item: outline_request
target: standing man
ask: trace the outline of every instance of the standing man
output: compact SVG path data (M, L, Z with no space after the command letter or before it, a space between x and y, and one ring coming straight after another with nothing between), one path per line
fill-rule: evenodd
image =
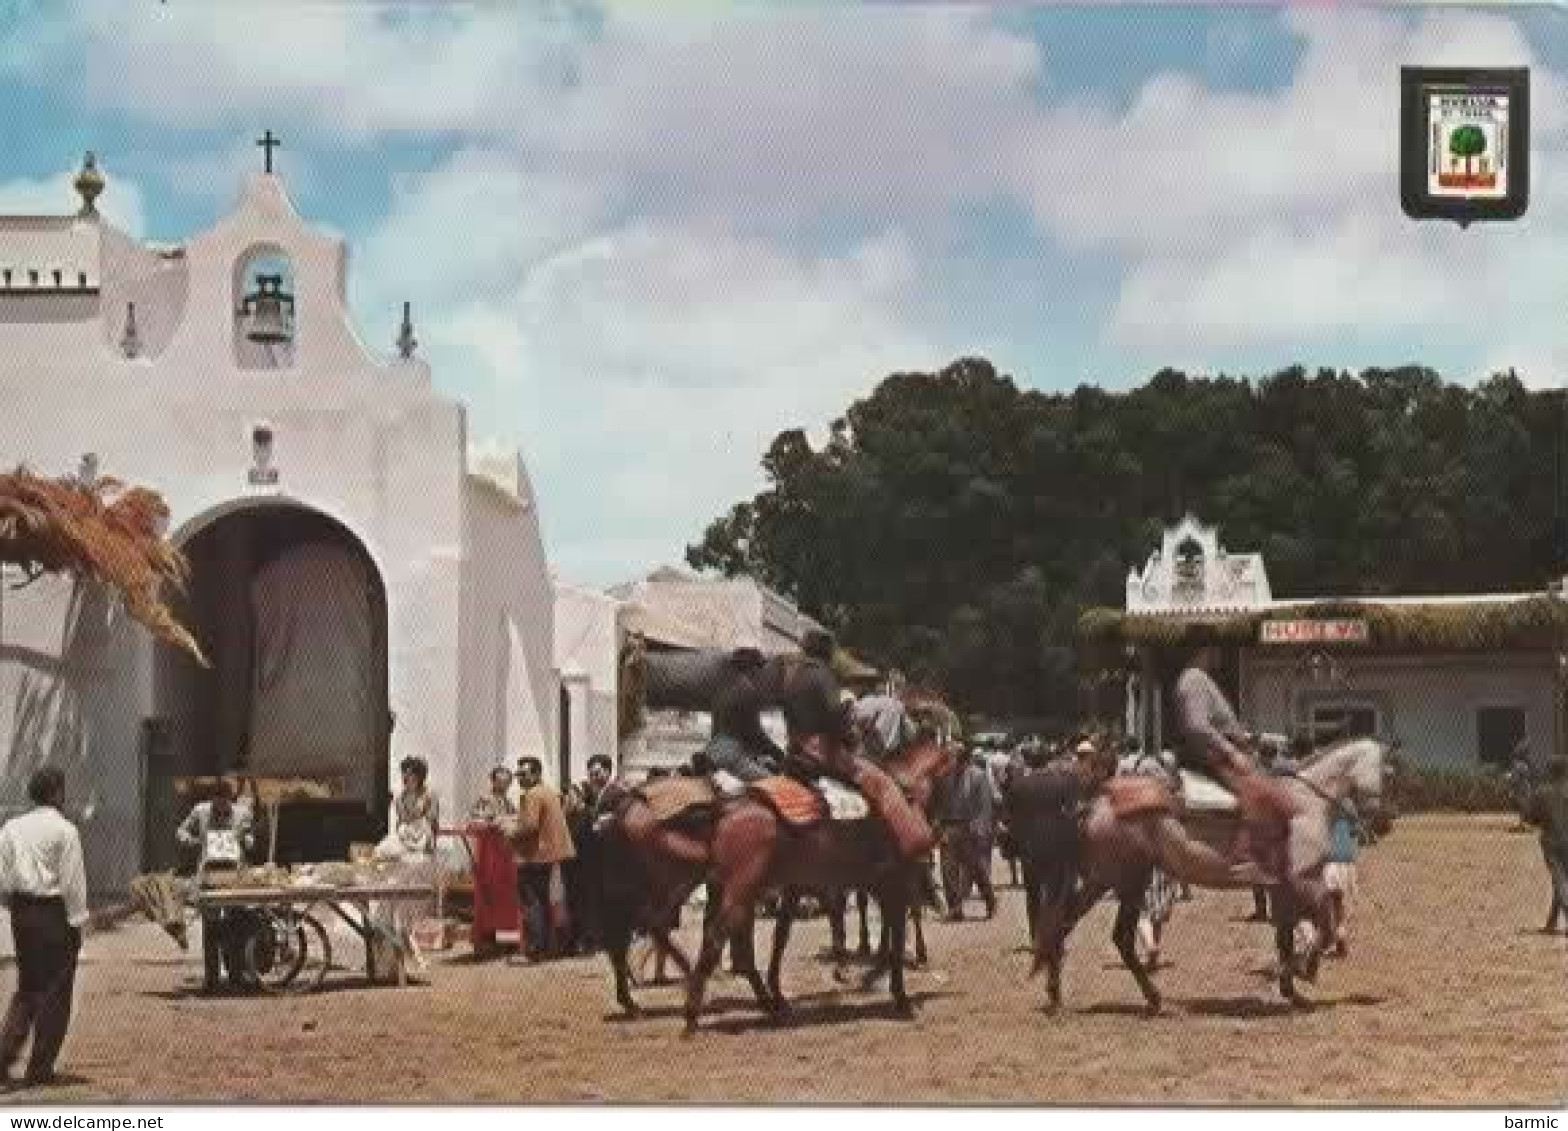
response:
M853 718L866 756L879 765L883 764L889 756L902 749L914 736L914 726L902 701L889 694L872 694L861 698L853 704Z
M1559 919L1564 919L1564 930L1568 932L1568 759L1557 757L1548 764L1545 782L1535 790L1527 811L1529 820L1540 828L1540 843L1552 884L1552 900L1544 933L1555 933Z
M994 839L995 811L990 778L982 756L976 753L951 788L944 811L942 867L949 922L963 921L963 904L972 884L978 886L986 907L985 919L992 919L996 912L996 900L990 876Z
M1505 777L1515 809L1517 818L1516 831L1524 832L1528 829L1527 815L1535 784L1533 767L1529 755L1528 738L1519 743L1514 752L1512 763Z
M571 788L566 803L568 829L576 857L562 865L569 921L568 952L591 955L599 946L599 911L601 883L598 838L594 825L601 798L612 776L611 760L602 753L589 758L587 780Z
M529 756L519 761L517 779L520 789L515 842L519 861L519 892L525 905L533 907L537 936L534 958L554 958L565 941L555 914L564 906L564 886L561 882L560 867L576 855L560 797L556 790L543 782L541 761Z
M33 774L27 792L35 808L0 828L0 885L8 899L18 971L17 987L0 1030L0 1073L8 1080L29 1036L33 1039L25 1080L26 1085L47 1085L55 1079L55 1064L69 1026L82 928L88 920L87 889L82 846L77 828L62 815L66 781L61 770L48 766Z
M199 888L208 872L231 871L242 866L255 845L250 807L236 803L232 783L220 781L213 799L196 804L176 832L176 840L181 847L197 854L195 882ZM209 993L216 992L225 971L236 989L244 988L244 972L241 954L251 917L242 909L203 909L202 918L204 989Z

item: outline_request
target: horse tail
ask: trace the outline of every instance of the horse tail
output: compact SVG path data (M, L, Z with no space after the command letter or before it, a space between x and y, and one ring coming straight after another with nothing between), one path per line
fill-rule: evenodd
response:
M1038 974L1052 958L1075 898L1082 869L1084 850L1082 819L1088 792L1086 784L1074 774L1044 771L1027 775L1010 789L1009 810L1017 846L1039 899L1034 942L1034 960L1031 976Z

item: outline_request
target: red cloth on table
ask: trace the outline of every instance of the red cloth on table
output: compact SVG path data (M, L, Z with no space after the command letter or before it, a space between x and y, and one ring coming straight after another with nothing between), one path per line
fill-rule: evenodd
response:
M514 852L509 841L495 828L471 828L467 834L474 847L473 908L474 913L472 939L476 945L493 943L498 931L521 932L523 928L518 892L517 871Z

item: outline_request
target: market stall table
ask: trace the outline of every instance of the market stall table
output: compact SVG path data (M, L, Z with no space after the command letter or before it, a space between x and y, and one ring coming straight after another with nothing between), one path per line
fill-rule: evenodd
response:
M287 908L306 915L311 906L325 905L364 941L366 956L366 975L372 983L376 980L376 929L371 919L370 904L375 903L428 903L438 898L435 884L393 884L382 886L367 884L339 886L313 884L308 886L290 885L204 889L193 895L192 903L198 910ZM407 984L403 948L400 944L394 949L397 981L400 986Z

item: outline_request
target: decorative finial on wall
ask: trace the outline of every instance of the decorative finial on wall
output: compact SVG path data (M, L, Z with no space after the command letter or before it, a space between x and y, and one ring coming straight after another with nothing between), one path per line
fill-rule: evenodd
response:
M135 313L135 302L128 302L123 333L119 343L122 354L130 360L140 356L141 346Z
M399 355L406 360L412 357L418 345L411 319L411 306L410 302L404 302L402 322L396 344Z
M105 188L106 180L98 168L95 155L91 150L85 154L83 166L74 181L74 188L83 200L79 215L85 218L94 218L98 216L95 203Z

